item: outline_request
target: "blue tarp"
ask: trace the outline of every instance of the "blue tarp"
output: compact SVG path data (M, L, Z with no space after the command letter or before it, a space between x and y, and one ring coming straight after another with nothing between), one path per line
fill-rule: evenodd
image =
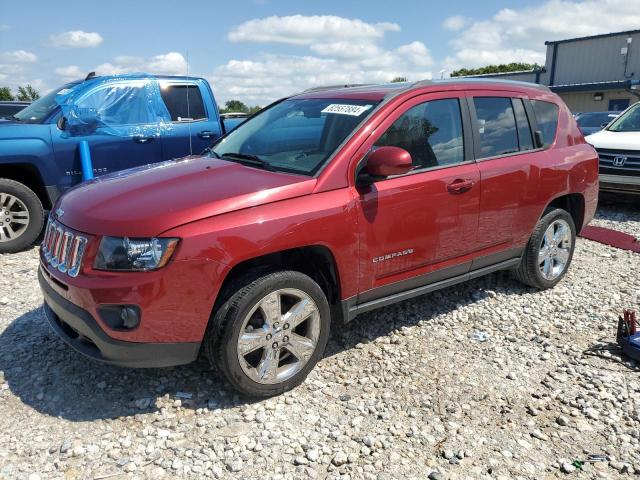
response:
M87 81L68 89L61 90L56 97L56 101L60 106L66 121L65 133L70 136L85 136L95 133L125 137L158 137L172 129L171 116L161 96L158 80L153 76L141 74L130 74L113 76ZM125 85L120 81L129 80Z

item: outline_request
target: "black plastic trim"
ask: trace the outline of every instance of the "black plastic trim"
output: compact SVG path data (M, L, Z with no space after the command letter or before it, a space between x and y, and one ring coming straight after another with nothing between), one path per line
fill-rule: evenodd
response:
M148 343L128 342L114 339L105 333L90 313L69 301L56 292L48 282L46 276L41 267L37 275L44 298L44 312L53 330L70 346L80 353L94 360L123 367L150 368L164 367L188 364L195 360L198 356L201 344L197 342L171 343Z
M362 313L416 297L486 275L495 271L511 269L516 267L520 264L521 258L517 257L481 268L476 269L464 274L431 283L415 288L411 288L401 292L396 293L363 303L359 303L356 296L342 300L343 319L347 322L353 319L357 316ZM513 253L513 249L508 251Z

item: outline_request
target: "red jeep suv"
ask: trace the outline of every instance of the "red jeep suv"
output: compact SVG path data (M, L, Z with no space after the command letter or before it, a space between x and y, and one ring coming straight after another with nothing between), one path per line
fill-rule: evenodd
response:
M301 383L323 354L332 322L346 322L367 311L499 270L513 269L516 279L538 289L550 288L560 281L570 265L577 233L595 214L598 189L598 158L562 101L545 87L515 82L457 80L311 90L276 102L215 143L202 155L100 177L64 194L53 209L42 246L39 276L48 319L55 331L72 347L91 358L123 366L158 367L190 363L203 351L235 388L249 395L276 395Z

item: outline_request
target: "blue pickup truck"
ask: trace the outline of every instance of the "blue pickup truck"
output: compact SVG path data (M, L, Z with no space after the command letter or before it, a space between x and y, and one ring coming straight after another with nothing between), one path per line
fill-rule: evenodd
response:
M85 80L69 83L51 92L14 115L0 119L0 253L14 252L26 248L37 239L42 229L46 210L50 210L59 196L66 190L82 181L83 175L79 144L83 139L89 142L93 171L96 176L128 168L200 153L225 132L240 123L243 119L222 120L211 88L206 80L195 77L134 75L105 77L90 74ZM86 120L87 112L94 122L93 129ZM74 123L68 117L73 114L79 115ZM149 85L153 85L157 94L150 94Z

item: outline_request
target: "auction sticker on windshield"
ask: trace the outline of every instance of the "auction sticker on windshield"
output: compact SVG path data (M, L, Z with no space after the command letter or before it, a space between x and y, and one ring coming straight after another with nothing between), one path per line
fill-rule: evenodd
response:
M345 115L358 116L372 107L372 105L359 105L337 104L330 104L321 111L321 113L327 113L340 114Z

